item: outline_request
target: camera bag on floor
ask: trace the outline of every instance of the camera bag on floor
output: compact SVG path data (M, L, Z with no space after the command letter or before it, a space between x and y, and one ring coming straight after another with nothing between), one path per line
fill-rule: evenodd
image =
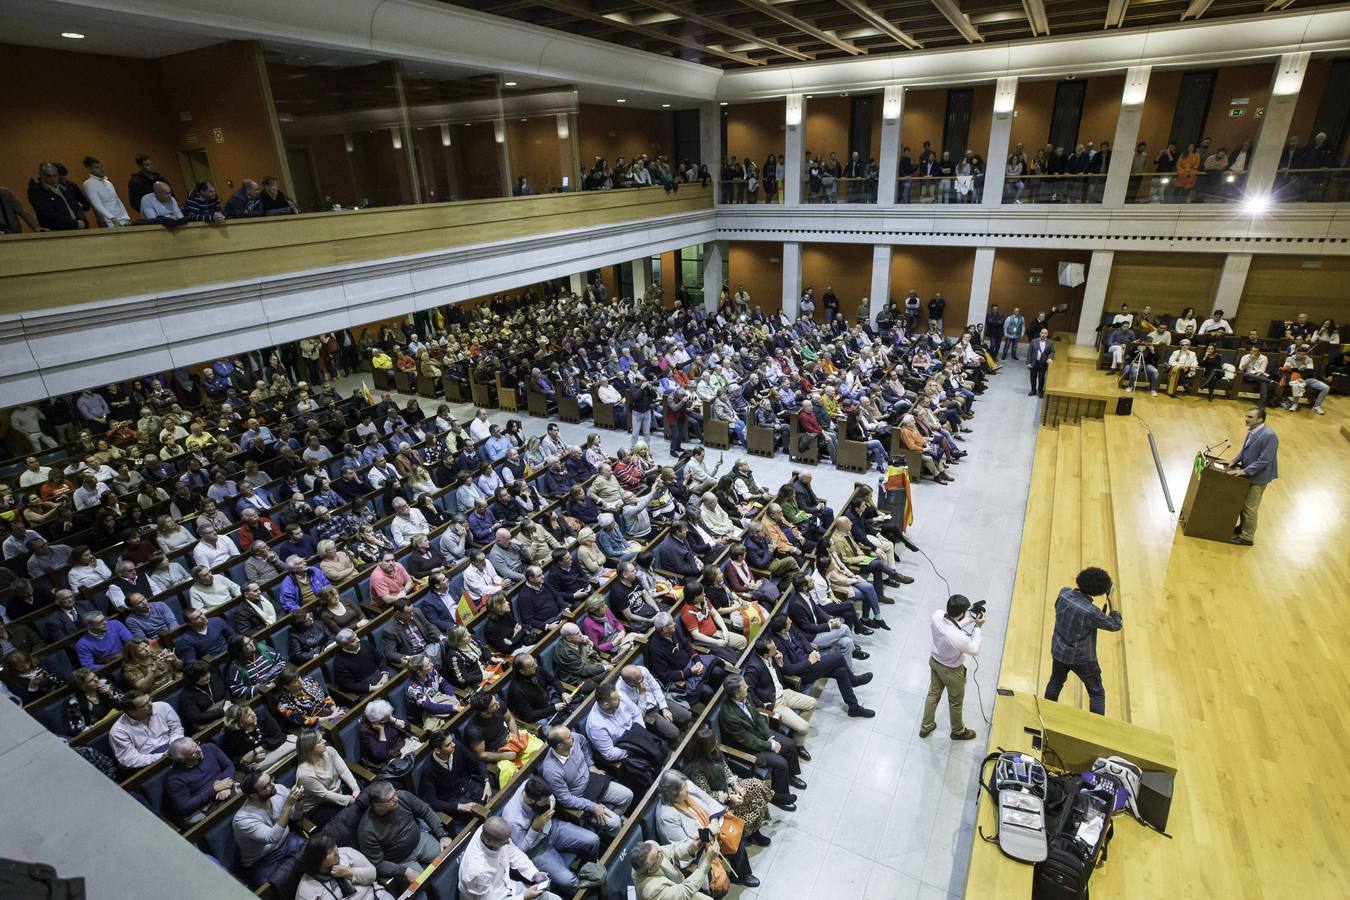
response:
M989 780L980 782L998 804L998 831L993 839L980 833L985 840L996 841L1005 854L1020 861L1034 863L1044 860L1047 854L1047 838L1044 805L1047 783L1047 773L1041 762L1028 754L1017 752L996 752L987 756L981 768L982 779L984 769L991 761L994 765Z
M1051 779L1047 786L1046 810L1047 854L1044 860L1036 864L1033 879L1033 900L1089 900L1088 882L1095 868L1106 861L1108 845L1113 834L1112 816L1118 781L1110 774L1098 773L1091 785L1075 774Z

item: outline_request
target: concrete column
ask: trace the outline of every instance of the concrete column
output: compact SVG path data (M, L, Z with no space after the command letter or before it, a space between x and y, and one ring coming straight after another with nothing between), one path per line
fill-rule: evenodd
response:
M968 312L965 323L955 323L958 328L964 329L965 325L972 323L983 323L988 312L989 298L992 281L995 256L995 249L987 247L976 248Z
M580 190L578 157L579 152L575 113L558 113L555 117L558 140L561 178L566 179L565 191ZM561 179L557 187L564 187ZM552 186L539 186L541 190Z
M702 265L704 310L710 313L716 313L720 293L724 280L724 263L721 244L715 240L703 244ZM648 279L650 279L650 263L648 263Z
M569 276L569 288L571 292L579 296L584 292L586 286L585 279L585 273L575 273Z
M1221 308L1231 325L1236 319L1236 315L1245 286L1245 282L1254 256L1249 253L1227 254L1209 311ZM1264 331L1265 322L1259 328Z
M791 94L786 97L785 118L784 184L784 205L800 205L802 192L804 141L804 121L806 113L806 102L804 94Z
M1077 327L1076 344L1090 346L1095 343L1097 328L1104 310L1105 297L1110 276L1114 251L1093 251L1086 275L1082 307ZM1031 316L1027 315L1029 325Z
M1017 77L1000 77L997 81L986 163L983 191L980 206L997 207L1002 204L1002 200L1012 123L1014 115L1017 84Z
M891 206L895 204L900 150L900 126L903 110L904 90L902 86L894 85L885 88L883 99L883 114L879 164L878 206ZM876 302L874 289L873 301Z
M715 200L720 202L720 184L721 176L720 169L722 157L721 136L721 107L717 101L700 103L700 150L701 162L707 166L711 177L711 184Z
M890 286L892 259L892 245L874 245L871 271L869 320L875 326L879 314L884 308L890 293ZM841 314L851 314L847 309L841 309ZM891 182L893 187L895 172L893 168Z
M639 298L644 296L652 281L652 260L650 256L645 256L631 262L632 273L633 297Z
M782 251L782 309L790 319L795 321L798 314L800 296L802 289L802 272L801 245L797 243L784 243Z
M1245 193L1252 197L1263 197L1269 194L1274 185L1280 157L1287 139L1302 83L1310 58L1308 51L1282 55L1277 62L1272 79L1272 87L1258 133L1249 167ZM1312 135L1298 135L1300 145L1308 143Z
M1119 115L1112 145L1112 156L1103 191L1102 208L1120 208L1126 203L1131 169L1152 66L1134 66L1127 70ZM1155 156L1158 148L1151 148L1150 158Z
M511 197L514 185L509 149L509 144L507 140L507 126L504 118L498 118L493 122L494 136L498 148L500 179L499 189L501 197Z

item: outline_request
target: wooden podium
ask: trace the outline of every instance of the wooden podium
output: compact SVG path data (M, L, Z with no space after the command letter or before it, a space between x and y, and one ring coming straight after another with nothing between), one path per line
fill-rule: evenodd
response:
M1225 542L1230 541L1251 483L1245 478L1228 474L1221 461L1214 457L1203 457L1203 465L1197 464L1193 469L1180 516L1181 531L1187 536Z

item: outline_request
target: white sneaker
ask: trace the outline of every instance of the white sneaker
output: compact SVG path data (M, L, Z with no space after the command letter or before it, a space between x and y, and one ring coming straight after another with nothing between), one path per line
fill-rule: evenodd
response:
M1156 390L1151 390L1151 393L1150 391L1152 397L1157 397L1158 395L1158 391Z
M1324 410L1320 407L1313 407L1312 410L1315 414L1319 415L1325 415Z
M1134 389L1134 385L1127 385L1124 390L1128 393L1133 393Z

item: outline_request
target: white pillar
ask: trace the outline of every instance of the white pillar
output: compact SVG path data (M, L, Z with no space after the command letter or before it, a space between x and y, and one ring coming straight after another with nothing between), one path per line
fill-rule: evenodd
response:
M976 248L968 310L965 323L957 323L960 328L964 329L965 325L973 323L983 323L987 314L994 267L995 249L990 247Z
M902 86L894 85L885 88L883 99L883 114L879 165L878 206L891 206L895 204L900 148L900 126L903 110L904 90ZM873 301L876 302L875 289Z
M875 325L879 314L884 307L889 297L892 260L892 245L874 245L871 272L869 318L870 322ZM895 173L893 169L891 181L893 186Z
M1099 251L1093 251L1086 276L1082 306L1077 329L1076 341L1078 345L1091 346L1095 344L1097 327L1100 323L1104 308L1106 292L1110 277L1114 251Z
M499 151L500 188L502 197L511 197L514 185L512 174L506 123L504 118L496 118L493 123L495 140Z
M632 274L633 298L641 298L645 295L652 281L652 261L650 256L645 256L631 262Z
M802 289L802 272L801 245L797 243L784 243L782 250L782 288L781 303L782 309L790 319L795 321L798 313L800 296Z
M569 276L569 288L572 293L580 296L584 291L586 286L585 279L585 273L575 273Z
M705 102L700 105L700 154L702 163L707 165L711 178L710 182L715 200L720 200L720 189L722 152L721 143L721 108L719 102Z
M1112 145L1112 156L1103 191L1102 208L1120 208L1125 204L1135 146L1137 141L1152 66L1135 66L1127 69L1120 108Z
M702 262L704 310L710 313L715 313L717 309L720 293L724 280L724 267L721 244L715 240L703 244ZM647 277L650 278L650 266Z
M1249 253L1226 254L1219 279L1209 311L1221 308L1231 324L1236 319L1236 315L1245 286L1245 282L1254 256ZM1258 329L1263 331L1266 323L1262 323Z
M1270 193L1275 181L1279 160L1286 141L1310 56L1308 51L1282 55L1277 62L1273 76L1270 95L1258 133L1249 167L1245 193L1251 196L1263 196ZM1308 142L1310 135L1299 135L1301 145Z
M986 163L983 191L980 205L987 207L996 207L1002 204L1003 193L1012 124L1014 115L1017 84L1017 77L1000 77L997 81Z
M803 171L804 137L804 121L806 113L806 100L803 94L791 94L786 97L785 114L784 187L784 205L797 205L801 203Z

